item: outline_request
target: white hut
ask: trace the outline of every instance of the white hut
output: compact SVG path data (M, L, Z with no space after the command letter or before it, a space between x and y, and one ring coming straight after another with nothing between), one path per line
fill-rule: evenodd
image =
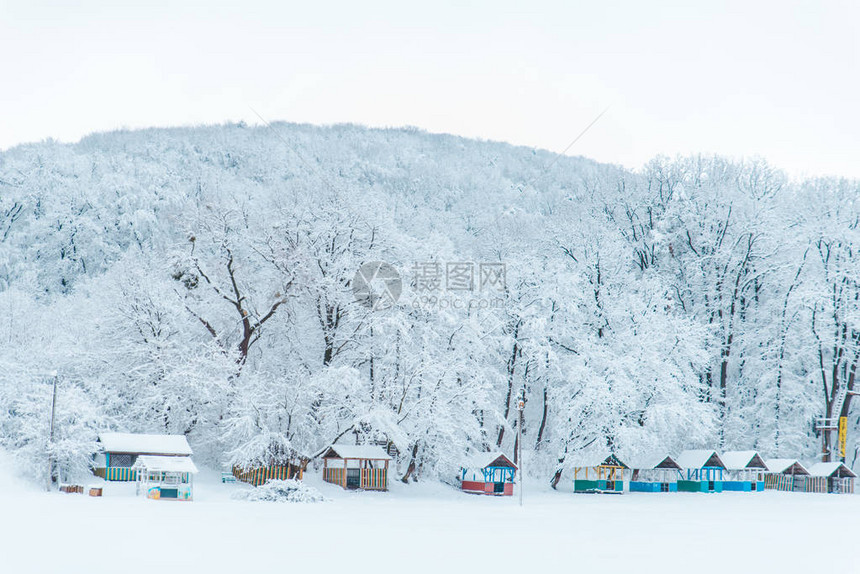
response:
M722 453L720 457L725 465L727 477L723 481L723 489L727 491L740 491L747 492L764 490L764 475L767 470L765 462L758 452L751 450L746 451L730 451Z
M137 489L138 493L144 492L148 498L166 500L182 500L189 501L193 499L193 475L199 471L190 458L183 456L172 456L140 455L137 459L132 468L136 471L138 483Z
M681 466L669 455L662 454L642 457L633 460L630 466L633 470L629 488L631 492L677 492L678 480L681 476Z

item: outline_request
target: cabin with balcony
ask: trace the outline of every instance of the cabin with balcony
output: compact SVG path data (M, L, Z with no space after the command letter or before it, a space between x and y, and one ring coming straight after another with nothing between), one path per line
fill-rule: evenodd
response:
M118 433L100 433L98 440L100 449L94 460L93 470L94 474L108 481L117 481L132 482L138 480L138 472L134 466L140 456L145 455L167 457L190 457L193 453L184 435L173 435Z

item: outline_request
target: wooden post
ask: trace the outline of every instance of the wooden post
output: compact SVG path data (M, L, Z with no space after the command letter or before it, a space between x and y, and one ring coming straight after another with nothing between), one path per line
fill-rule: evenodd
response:
M342 486L345 490L347 487L347 463L348 459L344 458L343 472L342 481Z
M49 439L49 459L48 470L49 470L47 487L49 491L55 482L58 482L58 478L55 471L55 464L53 451L54 445L55 417L57 393L57 375L56 371L52 373L53 375L53 388L51 408L50 430Z

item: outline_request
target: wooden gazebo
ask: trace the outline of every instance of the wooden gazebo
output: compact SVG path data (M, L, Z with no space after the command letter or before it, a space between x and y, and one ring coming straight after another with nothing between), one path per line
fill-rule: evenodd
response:
M765 489L785 491L791 491L802 492L806 490L806 479L809 475L808 471L797 459L767 459L765 462L767 471L764 477L765 483Z
M809 470L810 475L807 479L807 492L820 492L842 494L850 494L854 492L854 481L858 476L842 462L820 462L811 466Z
M576 463L573 468L574 480L573 479L574 492L597 493L610 493L619 494L623 493L624 470L630 469L627 465L620 461L614 454L610 454L606 458Z
M345 445L335 444L328 447L321 456L324 462L323 475L323 481L339 485L346 489L378 490L383 491L388 490L388 469L391 458L381 447L370 445Z

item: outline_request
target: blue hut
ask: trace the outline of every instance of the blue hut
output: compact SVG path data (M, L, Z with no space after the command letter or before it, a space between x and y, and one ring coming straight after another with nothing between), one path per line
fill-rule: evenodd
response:
M725 470L725 466L718 454L712 450L688 450L681 453L676 460L681 467L684 478L678 481L678 492L723 492L723 474Z
M727 491L760 492L764 490L764 476L767 471L767 466L761 456L755 451L729 451L722 454L721 459L726 467L726 478L723 482L723 489Z
M510 459L500 452L478 454L460 468L459 479L463 492L492 495L507 496L513 495L514 480L517 467Z
M630 492L678 492L678 479L682 477L681 466L670 456L664 455L645 457L631 465L632 475L629 487Z

